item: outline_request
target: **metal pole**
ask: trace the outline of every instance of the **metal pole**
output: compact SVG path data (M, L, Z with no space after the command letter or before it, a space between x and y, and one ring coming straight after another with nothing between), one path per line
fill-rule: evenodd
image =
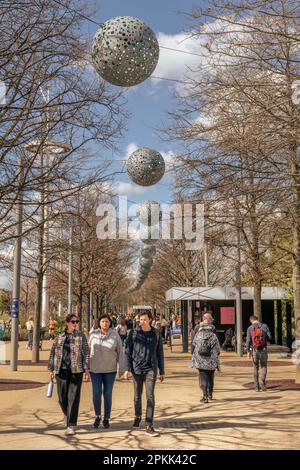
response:
M182 321L181 322L183 346L183 351L184 353L188 352L188 304L189 300L185 300L181 302L182 304L181 317Z
M89 323L90 329L93 328L94 324L93 319L93 294L94 293L90 292L90 307L89 316L90 320L89 318Z
M208 250L207 243L204 243L204 263L205 281L205 287L208 287L209 285L209 271L208 254Z
M17 371L18 355L19 318L19 308L20 292L21 270L21 260L22 238L22 227L23 205L23 195L22 191L23 173L22 163L20 161L19 168L19 184L20 182L19 191L19 197L17 205L17 217L16 238L14 250L13 275L13 283L11 325L11 356L10 367L12 371Z
M68 313L72 313L72 302L73 284L73 280L72 276L73 272L73 262L72 243L72 228L70 229L69 246L69 267L68 286Z
M237 347L236 350L236 354L241 357L243 356L242 333L242 303L241 280L241 261L240 238L240 230L237 224L237 253L236 276L236 343Z

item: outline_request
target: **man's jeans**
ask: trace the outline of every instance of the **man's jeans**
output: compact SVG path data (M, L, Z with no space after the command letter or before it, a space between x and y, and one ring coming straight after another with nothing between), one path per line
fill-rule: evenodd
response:
M154 391L157 375L157 371L150 369L149 371L138 374L133 374L134 388L134 397L135 417L142 417L142 399L143 385L145 381L146 391L147 406L146 411L146 425L153 425L154 410L155 404Z
M267 372L267 366L268 356L267 349L265 348L261 350L253 350L252 361L253 359L254 373L254 383L256 388L259 388L259 366L261 366L261 376L263 384L265 384L266 380Z
M93 393L93 401L95 413L96 416L101 416L102 389L103 389L104 401L104 419L109 421L110 417L112 404L112 394L114 382L115 382L116 372L110 373L96 373L90 372L91 379L92 383Z

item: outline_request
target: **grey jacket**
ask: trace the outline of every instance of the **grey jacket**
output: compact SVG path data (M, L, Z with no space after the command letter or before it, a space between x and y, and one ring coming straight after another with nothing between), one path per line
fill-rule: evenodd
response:
M90 371L94 373L107 373L116 372L119 364L119 372L125 372L124 363L124 356L122 342L118 333L115 329L110 328L107 335L103 334L100 329L94 329L90 331L89 339L90 355Z
M212 326L208 326L204 327L201 327L195 335L193 341L193 351L191 363L191 367L204 370L214 370L219 369L219 358L220 346L219 341L216 335L212 330ZM203 338L208 339L209 343L211 347L211 356L206 356L200 355L198 351L200 344L203 340Z

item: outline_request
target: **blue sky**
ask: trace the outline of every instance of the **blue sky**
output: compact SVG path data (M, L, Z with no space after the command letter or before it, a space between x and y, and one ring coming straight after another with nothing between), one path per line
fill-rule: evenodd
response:
M127 95L128 101L128 109L131 115L128 125L128 129L120 146L120 155L107 155L107 158L126 158L131 151L138 147L149 147L162 152L164 157L170 160L177 149L174 144L161 141L155 129L161 126L166 120L166 111L171 109L174 105L173 94L178 83L150 78L141 84L128 89ZM199 45L192 39L188 39L186 33L189 23L188 17L178 12L191 13L193 5L204 6L203 0L194 1L186 0L155 0L151 1L131 0L96 0L97 10L91 18L95 21L101 23L117 16L135 16L146 22L156 34L160 45L182 50L199 53ZM172 201L171 181L167 172L163 179L153 187L143 188L132 183L125 174L118 176L114 184L117 192L127 196L129 201L140 202L147 199L152 199L167 203ZM159 63L153 75L158 77L182 79L187 66L192 66L199 62L199 57L178 52L161 49ZM88 36L92 39L98 26L88 21L86 25ZM121 161L114 167L119 170L123 167Z

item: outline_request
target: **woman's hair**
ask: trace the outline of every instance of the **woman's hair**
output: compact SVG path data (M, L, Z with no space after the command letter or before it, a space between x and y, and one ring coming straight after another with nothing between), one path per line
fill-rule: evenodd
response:
M70 322L72 319L73 318L78 318L76 314L71 313L67 315L66 318L66 323Z
M122 326L125 326L126 324L125 320L124 319L120 319L118 323Z
M110 328L112 325L112 320L109 314L102 314L99 319L98 321L98 325L100 328L100 321L103 319L108 319L110 323Z

